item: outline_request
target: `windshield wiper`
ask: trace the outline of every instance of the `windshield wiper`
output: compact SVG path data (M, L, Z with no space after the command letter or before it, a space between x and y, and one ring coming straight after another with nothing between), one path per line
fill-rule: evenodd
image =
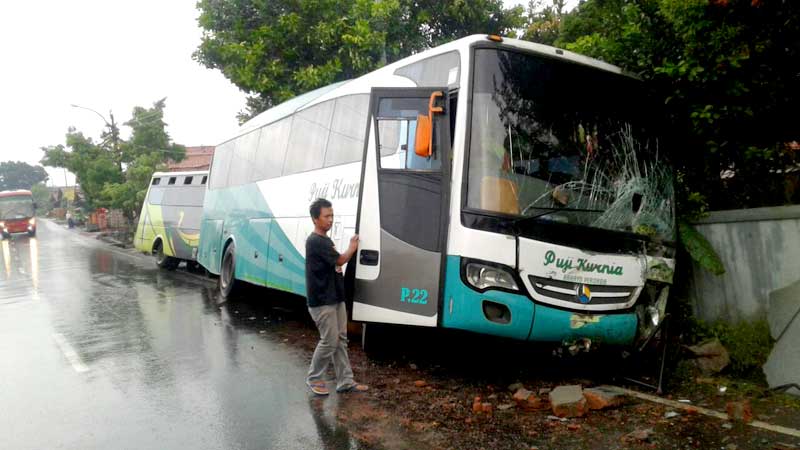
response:
M529 216L522 217L515 219L512 223L515 228L518 225L534 219L540 218L547 215L557 212L604 212L604 210L592 209L564 208L562 207L532 207L539 210L543 210L542 212Z

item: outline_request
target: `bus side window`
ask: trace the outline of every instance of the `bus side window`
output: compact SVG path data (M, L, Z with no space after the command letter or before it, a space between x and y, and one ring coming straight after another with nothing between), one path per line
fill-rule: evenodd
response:
M256 181L269 179L281 176L282 169L286 155L287 149L287 145L291 128L292 118L288 117L272 123L262 129L256 152L256 159L258 165L253 172L253 176L251 181Z
M357 94L338 98L335 102L333 117L331 121L331 128L326 150L324 167L332 166L360 161L363 156L363 152L370 96L366 94Z
M164 193L164 188L152 188L149 193L147 200L149 204L154 205L161 205Z
M174 185L176 182L176 177L170 177L168 183L168 185Z
M206 185L208 177L209 176L203 176L201 180L201 185Z
M188 176L184 178L184 182L183 183L184 185L188 185L192 184L193 178L193 176Z
M212 162L210 176L210 189L219 189L227 186L228 173L235 144L235 141L231 140L221 145L216 147Z
M238 137L235 141L235 146L231 160L229 171L227 186L235 186L250 182L253 171L255 166L254 161L262 129L260 128Z
M322 168L325 154L325 149L328 139L333 111L334 101L330 100L310 107L296 113L293 118L286 158L282 172L284 176L296 173Z
M150 184L155 185L159 185L160 183L161 178L153 178L152 183Z

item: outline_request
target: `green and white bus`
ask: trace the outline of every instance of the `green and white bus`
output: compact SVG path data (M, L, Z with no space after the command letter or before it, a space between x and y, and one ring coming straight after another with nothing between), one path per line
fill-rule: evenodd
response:
M625 346L651 335L664 316L674 266L675 227L672 172L664 158L665 150L641 83L616 67L563 50L523 41L483 35L467 37L407 58L350 81L338 83L299 96L262 113L242 126L237 135L217 146L204 204L198 261L219 278L223 297L243 281L305 296L304 243L313 228L307 206L319 196L333 201L335 216L331 237L340 250L354 233L360 234L360 250L345 270L354 321L461 329L522 340L564 342L581 339Z
M196 261L203 203L209 171L193 171L191 172L157 172L152 176L150 185L142 207L134 240L135 247L142 252L155 255L157 266L166 269L175 269L182 260L192 265Z

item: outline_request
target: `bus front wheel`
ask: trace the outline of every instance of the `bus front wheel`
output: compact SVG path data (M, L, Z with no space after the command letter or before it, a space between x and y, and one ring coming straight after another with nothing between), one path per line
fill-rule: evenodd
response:
M223 256L219 280L219 288L221 296L226 299L230 296L235 293L241 283L235 277L235 245L232 243L227 246Z
M158 267L164 269L168 270L172 270L176 268L180 262L178 259L165 255L163 250L163 246L161 241L157 241L154 247L153 252L156 259L156 263Z

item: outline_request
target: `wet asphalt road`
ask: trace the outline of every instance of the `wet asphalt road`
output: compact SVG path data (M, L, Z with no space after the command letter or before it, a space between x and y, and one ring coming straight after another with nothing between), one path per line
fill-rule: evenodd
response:
M158 271L149 258L132 255L43 219L36 239L21 234L0 242L0 449L268 449L359 448L358 444L335 419L338 401L334 395L322 402L309 396L303 383L308 357L233 317L234 311L219 305L215 286L186 274Z

